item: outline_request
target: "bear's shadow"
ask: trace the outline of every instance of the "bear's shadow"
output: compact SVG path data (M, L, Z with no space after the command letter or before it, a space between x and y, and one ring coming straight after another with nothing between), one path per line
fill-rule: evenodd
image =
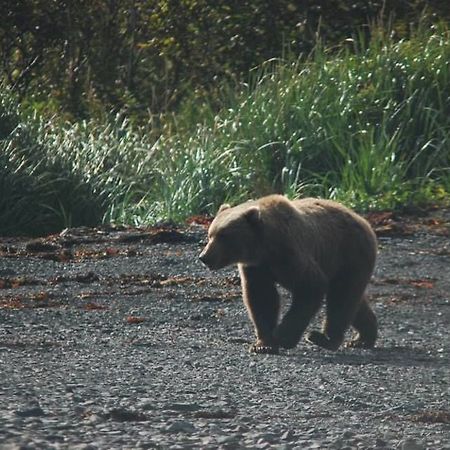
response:
M367 350L343 348L335 352L331 352L310 346L310 351L307 351L307 355L312 361L316 361L322 364L349 365L356 365L360 366L369 364L376 365L404 367L425 366L433 365L434 366L444 365L445 361L435 355L432 350L424 348L392 345L393 346L379 347ZM298 356L293 353L286 355L293 357ZM303 354L302 359L305 359Z

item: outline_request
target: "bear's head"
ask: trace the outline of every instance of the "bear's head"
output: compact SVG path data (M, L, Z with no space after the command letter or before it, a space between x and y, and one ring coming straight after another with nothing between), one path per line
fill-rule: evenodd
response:
M256 265L262 260L262 229L261 212L259 206L252 202L234 207L227 205L221 206L215 218L211 224L208 231L208 242L199 257L202 262L212 270L220 269L233 264L240 263L248 265Z

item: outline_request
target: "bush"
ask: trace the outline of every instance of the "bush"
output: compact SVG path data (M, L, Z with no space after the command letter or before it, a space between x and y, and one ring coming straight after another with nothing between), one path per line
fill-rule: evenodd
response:
M272 192L281 192L291 196L317 195L339 200L359 209L400 207L404 205L448 200L450 185L450 35L443 26L428 31L419 31L408 40L395 41L385 33L374 33L369 45L362 38L331 54L319 46L308 60L271 60L252 73L250 83L236 87L225 86L220 97L221 109L216 115L217 96L213 107L194 99L184 103L178 115L164 118L155 130L132 127L120 114L103 123L88 121L62 125L56 120L45 120L25 114L7 90L3 88L0 97L0 234L37 234L59 230L64 227L112 222L138 224L169 220L179 222L193 214L214 213L223 201L235 202Z
M162 155L170 155L171 163L165 166L165 158L160 159L160 170L165 178L155 185L154 198L160 200L174 198L160 193L177 184L174 180L183 173L184 186L176 200L184 205L192 204L188 193L195 191L197 197L202 199L191 212L206 211L213 212L220 202L229 198L239 198L249 193L259 195L271 192L283 192L293 196L302 193L334 198L360 208L394 208L409 202L432 201L448 192L450 159L450 97L450 43L448 31L444 27L427 32L420 31L410 39L396 42L384 32L375 33L369 45L365 46L363 40L348 42L351 47L329 57L324 48L318 48L307 62L271 60L258 70L250 84L238 96L228 91L227 106L216 116L209 111L204 112L204 124L193 131L182 130L178 137L161 139ZM202 164L192 164L192 175L185 173L186 160L194 159L200 149L208 154L204 164L215 169L201 169ZM209 176L207 185L194 171Z
M158 145L158 140L150 130L136 129L121 115L112 116L108 122L84 121L75 124L63 123L56 119L45 119L25 113L19 106L17 99L4 87L0 93L0 235L17 234L38 235L61 230L66 227L95 226L105 222L141 223L149 215L141 209L156 178L160 177L154 158Z

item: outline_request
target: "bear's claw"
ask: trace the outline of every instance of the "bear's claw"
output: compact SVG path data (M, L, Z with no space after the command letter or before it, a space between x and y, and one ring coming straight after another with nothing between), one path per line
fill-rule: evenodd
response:
M361 339L357 338L357 339L352 340L345 345L346 347L351 348L370 349L374 348L375 344L375 343L365 341Z
M255 343L250 346L249 350L251 353L264 354L278 354L279 350L277 346L260 344L259 343Z

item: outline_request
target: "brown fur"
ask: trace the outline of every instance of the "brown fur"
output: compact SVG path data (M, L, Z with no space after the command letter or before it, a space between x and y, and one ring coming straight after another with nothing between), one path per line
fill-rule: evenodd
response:
M324 322L322 332L314 331L310 333L309 340L322 347L335 351L343 341L345 332L352 325L360 334L351 344L356 346L373 347L377 337L377 320L364 294L374 268L377 248L375 235L370 226L363 218L340 204L330 201L310 198L291 201L280 195L273 195L232 207L223 205L209 228L209 242L199 257L210 269L219 269L231 264L238 264L242 285L244 302L254 326L257 340L250 350L260 353L276 353L279 347L293 348L298 342L326 296L326 318ZM276 287L277 283L292 292L292 304L279 324L280 299Z

